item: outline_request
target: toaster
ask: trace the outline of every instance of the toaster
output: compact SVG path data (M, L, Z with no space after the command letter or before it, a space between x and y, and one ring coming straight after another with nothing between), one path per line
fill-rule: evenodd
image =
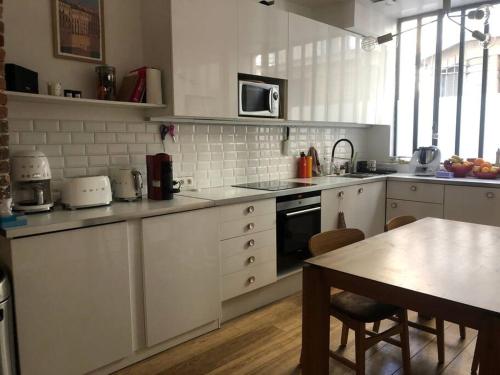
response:
M61 193L61 199L63 206L69 209L74 209L107 205L111 204L112 198L111 185L108 176L96 176L92 177L79 177L67 179L64 183Z

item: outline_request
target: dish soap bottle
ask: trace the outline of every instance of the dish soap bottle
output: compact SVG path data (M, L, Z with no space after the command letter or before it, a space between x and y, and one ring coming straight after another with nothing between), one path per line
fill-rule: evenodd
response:
M496 154L496 161L495 166L499 167L500 165L500 148L498 148Z

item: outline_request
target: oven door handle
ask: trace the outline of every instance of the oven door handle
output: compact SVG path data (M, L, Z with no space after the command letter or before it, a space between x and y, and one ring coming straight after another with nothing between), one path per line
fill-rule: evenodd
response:
M321 210L321 207L313 207L315 208L304 209L306 210L297 211L285 214L286 217L291 217L296 216Z

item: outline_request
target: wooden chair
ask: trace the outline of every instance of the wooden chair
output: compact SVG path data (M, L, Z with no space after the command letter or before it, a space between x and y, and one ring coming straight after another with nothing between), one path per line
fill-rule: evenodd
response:
M337 294L332 295L331 300L330 314L342 322L341 348L347 344L349 329L355 330L355 363L330 350L330 357L355 370L357 375L365 375L365 351L381 341L385 341L400 347L402 351L404 374L410 374L410 353L406 310L396 306L379 303L367 297L344 291ZM310 251L315 256L331 251L365 239L364 233L359 230L347 228L321 233L312 237L309 242ZM377 333L366 329L366 324L375 322L395 316L399 319L394 326L381 333ZM391 338L396 335L400 335L400 341Z
M436 335L437 339L438 359L438 363L443 363L445 359L444 338L444 320L436 318L436 327L434 328L411 321L408 321L408 326ZM412 216L400 216L392 219L385 225L385 230L386 232L403 226L414 222L418 219ZM459 327L460 331L460 335L461 339L465 339L466 333L465 326L461 325ZM373 326L373 331L378 332L380 326L380 322L376 322Z

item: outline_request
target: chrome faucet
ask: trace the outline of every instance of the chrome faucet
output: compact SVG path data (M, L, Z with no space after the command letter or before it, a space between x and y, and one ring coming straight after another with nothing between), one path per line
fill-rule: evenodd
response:
M347 164L346 172L350 173L351 172L353 171L354 166L352 165L354 161L354 148L353 143L349 140L345 138L338 140L334 145L332 149L331 160L331 164L335 174L339 174L340 172L340 168L339 168L334 164L335 154L336 147L337 147L339 143L343 142L347 142L351 147L351 156L349 160L348 160L346 164Z

